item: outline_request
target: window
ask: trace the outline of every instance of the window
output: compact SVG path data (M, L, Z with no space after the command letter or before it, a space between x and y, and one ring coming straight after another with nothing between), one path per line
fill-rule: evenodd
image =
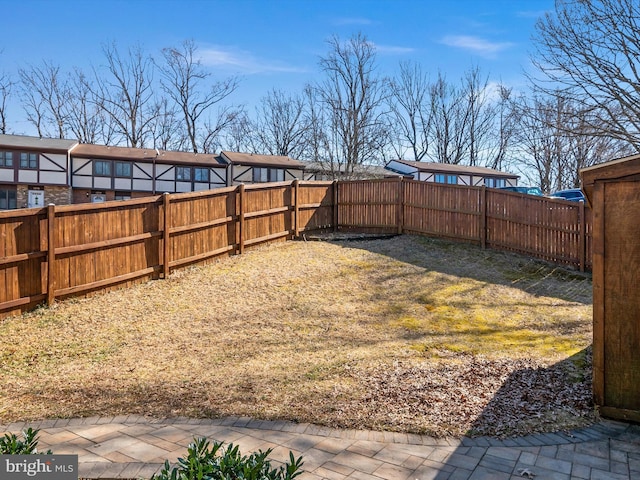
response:
M195 167L194 170L194 181L197 182L203 182L208 183L209 181L209 169L205 168L201 168Z
M115 162L115 176L118 177L131 177L132 175L132 164L127 162Z
M111 176L111 161L95 160L93 166L94 164L94 176Z
M17 208L17 198L15 189L0 189L0 210L15 209Z
M447 174L436 174L435 177L435 182L437 183L456 184L458 183L458 179L457 175Z
M176 180L181 181L191 181L191 167L176 167Z
M266 182L273 182L284 181L284 170L275 168L253 167L253 183Z
M282 169L275 169L271 168L273 169L269 169L269 181L272 182L284 181L284 170Z
M268 180L268 169L266 168L254 167L253 170L253 182L256 183L263 182L267 182Z
M130 200L131 198L131 192L117 192L116 190L114 197L115 200Z
M505 187L505 179L497 178L485 178L484 183L486 187L495 188L500 188Z
M24 153L20 153L20 168L25 169L37 169L38 154L34 153L26 153L22 152Z
M8 151L0 151L0 167L13 167L13 153Z

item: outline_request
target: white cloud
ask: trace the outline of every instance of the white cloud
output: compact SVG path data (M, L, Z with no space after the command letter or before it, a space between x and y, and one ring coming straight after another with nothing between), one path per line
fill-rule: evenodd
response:
M394 46L384 45L380 45L374 44L376 51L382 54L399 55L409 54L415 52L415 48L407 47Z
M224 46L209 46L199 48L200 59L202 64L209 67L222 68L246 74L271 73L305 73L307 70L303 68L290 65L277 60L261 59L249 52L234 47Z
M440 42L446 45L471 51L486 58L495 58L497 53L498 53L513 46L515 44L508 42L492 42L478 37L461 35L457 36L452 35L446 36Z
M536 11L520 11L516 12L516 16L518 17L525 18L532 18L536 19L542 17L547 13L550 11L548 10L540 10Z
M369 25L373 24L373 21L369 19L361 17L339 17L332 20L333 25L337 26L360 25Z

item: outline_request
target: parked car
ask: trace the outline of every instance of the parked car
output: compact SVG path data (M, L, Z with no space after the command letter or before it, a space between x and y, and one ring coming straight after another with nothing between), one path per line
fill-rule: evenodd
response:
M510 186L506 187L500 187L500 189L504 190L517 192L531 195L542 196L543 194L539 187L521 186Z
M555 192L549 196L552 198L558 198L570 201L577 201L575 202L585 201L585 197L581 189L566 189L568 190L563 190Z

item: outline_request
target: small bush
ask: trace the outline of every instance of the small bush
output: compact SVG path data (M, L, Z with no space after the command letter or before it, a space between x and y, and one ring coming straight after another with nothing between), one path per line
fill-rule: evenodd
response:
M200 438L189 444L187 458L179 458L177 466L172 468L167 460L160 473L153 476L151 480L233 480L237 479L248 480L291 480L301 474L300 468L303 464L301 456L296 460L290 451L290 461L277 469L271 469L270 461L266 459L273 450L269 449L265 452L259 451L248 456L242 456L237 445L229 444L226 449L222 449L223 442L215 442L210 447L210 442L204 438Z
M37 435L40 430L30 428L22 431L22 440L19 439L16 434L5 434L4 437L0 438L0 454L37 454L39 453L52 454L51 450L44 452L37 452L37 446L38 440Z

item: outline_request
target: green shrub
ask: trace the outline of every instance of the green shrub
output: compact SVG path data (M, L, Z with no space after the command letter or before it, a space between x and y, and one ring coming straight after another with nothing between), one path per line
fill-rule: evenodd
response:
M19 439L16 434L5 434L4 437L0 438L0 454L37 454L39 453L52 454L51 450L44 452L37 452L37 446L38 440L37 435L39 431L38 429L34 430L31 428L22 431L22 440Z
M248 456L242 456L237 445L229 444L226 449L222 449L223 442L215 442L210 447L210 442L204 438L200 438L188 445L188 454L186 458L179 458L176 467L171 468L169 462L165 461L164 467L161 472L153 476L151 480L291 480L303 472L299 470L303 463L301 456L296 460L291 452L289 452L290 461L276 469L271 469L270 461L266 459L273 450L269 449L265 452L260 450Z

